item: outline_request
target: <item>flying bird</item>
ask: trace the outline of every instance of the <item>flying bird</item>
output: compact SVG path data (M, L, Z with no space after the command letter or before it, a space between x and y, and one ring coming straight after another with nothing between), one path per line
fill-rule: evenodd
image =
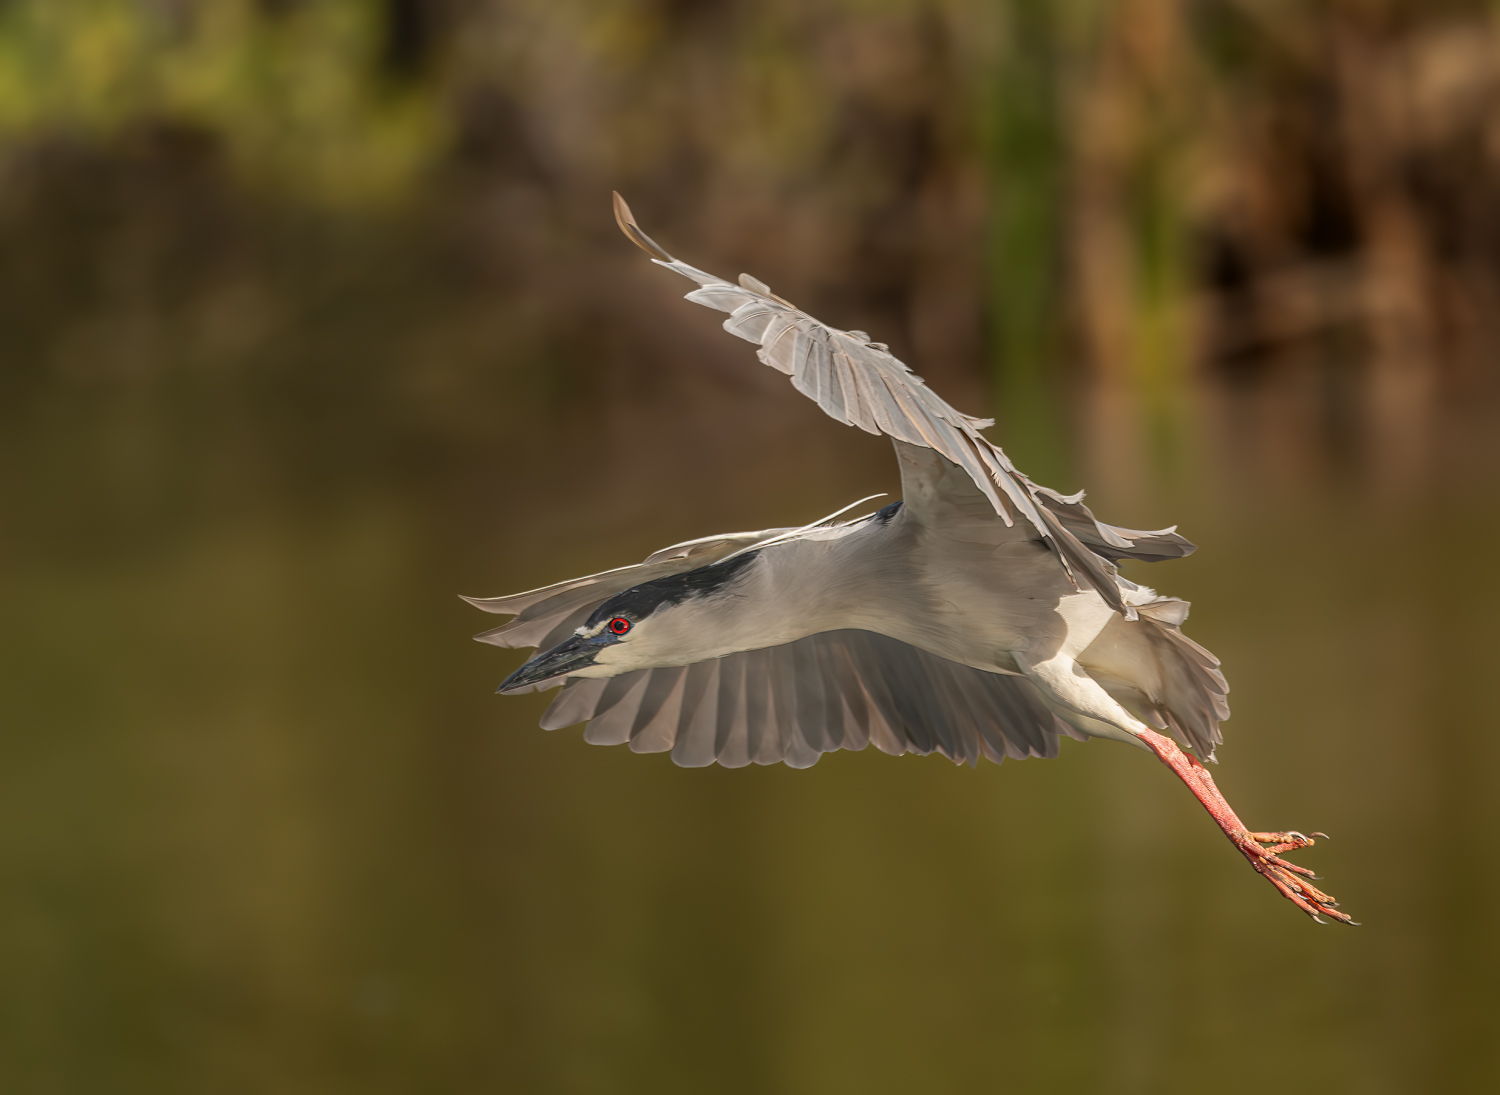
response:
M1355 923L1286 853L1311 846L1322 833L1250 831L1224 800L1207 769L1229 713L1219 660L1180 631L1190 606L1123 578L1118 562L1179 559L1195 547L1172 529L1140 531L1102 523L1081 501L1033 483L981 431L994 423L958 413L877 341L820 323L747 274L733 284L679 261L643 233L618 193L614 213L623 232L658 264L697 284L685 299L728 313L724 329L758 346L757 355L838 422L891 438L900 470L903 499L866 516L840 520L860 502L811 525L709 536L662 549L642 562L511 596L465 599L484 611L516 617L476 638L501 647L534 647L538 652L498 686L502 694L562 687L540 723L547 730L587 722L586 741L670 754L678 765L814 764L825 752L874 746L888 754L941 754L958 763L1058 755L1060 738L1107 738L1150 750L1179 777L1258 873L1313 919Z

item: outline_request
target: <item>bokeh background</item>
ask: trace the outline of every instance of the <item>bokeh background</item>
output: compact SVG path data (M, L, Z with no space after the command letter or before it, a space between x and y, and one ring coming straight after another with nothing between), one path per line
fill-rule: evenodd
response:
M1470 1092L1500 1072L1496 768L1494 544L1500 539L1500 10L1485 0L7 0L0 4L0 1088L18 1093L721 1093ZM885 442L831 424L615 232L608 191L625 192L647 230L687 260L729 277L746 269L830 323L874 332L963 410L998 416L994 434L1027 472L1135 528L1179 522L1201 553L1132 576L1197 602L1189 632L1223 657L1235 692L1219 781L1251 825L1326 829L1338 839L1303 854L1365 927L1314 927L1250 873L1179 784L1144 752L1066 742L1061 759L960 769L941 759L836 753L812 769L692 770L535 728L546 698L491 695L518 657L467 641L488 623L454 595L497 595L632 561L681 538L807 521L896 481Z

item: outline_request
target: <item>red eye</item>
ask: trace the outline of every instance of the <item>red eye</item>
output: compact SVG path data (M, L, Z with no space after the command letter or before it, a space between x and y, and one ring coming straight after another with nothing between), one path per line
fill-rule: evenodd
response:
M609 630L617 635L622 635L628 632L632 626L630 621L622 617L617 617L610 620L608 626Z

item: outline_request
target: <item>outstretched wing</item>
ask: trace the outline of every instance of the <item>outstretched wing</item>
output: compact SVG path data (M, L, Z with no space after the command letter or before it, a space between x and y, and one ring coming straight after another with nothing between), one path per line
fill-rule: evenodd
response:
M820 322L771 292L766 285L744 274L735 285L677 260L641 231L623 199L615 193L615 211L621 230L657 262L698 284L686 299L729 313L724 329L757 345L760 361L790 376L794 387L814 400L829 415L841 423L931 449L963 469L1002 520L1010 526L1017 515L1028 522L1054 550L1075 584L1089 585L1128 620L1136 617L1121 595L1112 561L1083 544L1071 526L1084 519L1105 547L1129 550L1133 545L1111 527L1064 509L1077 503L1079 496L1067 498L1035 485L1012 465L1002 450L978 431L994 423L961 414L935 394L881 343L873 342L863 333L838 330ZM1065 520L1059 511L1079 520Z
M588 721L586 740L598 744L625 744L638 752L671 751L677 764L690 766L786 763L794 767L810 767L824 752L875 745L889 754L938 752L960 763L1057 754L1059 734L1079 736L1050 712L1028 680L972 669L869 631L843 630L817 634L786 645L739 653L686 666L637 671L606 679L568 679L540 724L548 730ZM776 529L708 537L662 549L640 563L505 597L463 599L488 612L515 615L515 619L475 638L498 646L552 648L580 626L608 598L644 582L702 567L796 530ZM544 691L564 682L550 681L533 687Z
M937 752L959 763L1058 754L1059 735L1080 736L1050 712L1030 683L1023 678L984 672L933 656L896 640L866 631L842 630L813 635L789 644L734 654L681 667L641 670L602 680L572 679L544 715L542 728L554 729L587 721L586 740L595 744L628 744L636 752L670 752L675 763L687 767L785 763L796 768L810 767L825 753L841 749L860 750L871 744L889 754Z

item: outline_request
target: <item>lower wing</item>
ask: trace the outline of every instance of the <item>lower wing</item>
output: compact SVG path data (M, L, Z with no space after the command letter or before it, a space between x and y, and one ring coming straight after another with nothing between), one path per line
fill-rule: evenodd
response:
M939 658L899 641L867 631L841 630L817 634L785 645L738 653L686 666L638 671L603 680L571 680L543 717L542 727L549 730L588 721L585 739L594 744L628 744L636 752L669 752L682 767L786 763L799 769L813 765L822 754L840 749L861 750L871 743L886 753L942 754L959 763L1057 755L1060 735L1079 736L1051 712L1024 678L989 673Z

